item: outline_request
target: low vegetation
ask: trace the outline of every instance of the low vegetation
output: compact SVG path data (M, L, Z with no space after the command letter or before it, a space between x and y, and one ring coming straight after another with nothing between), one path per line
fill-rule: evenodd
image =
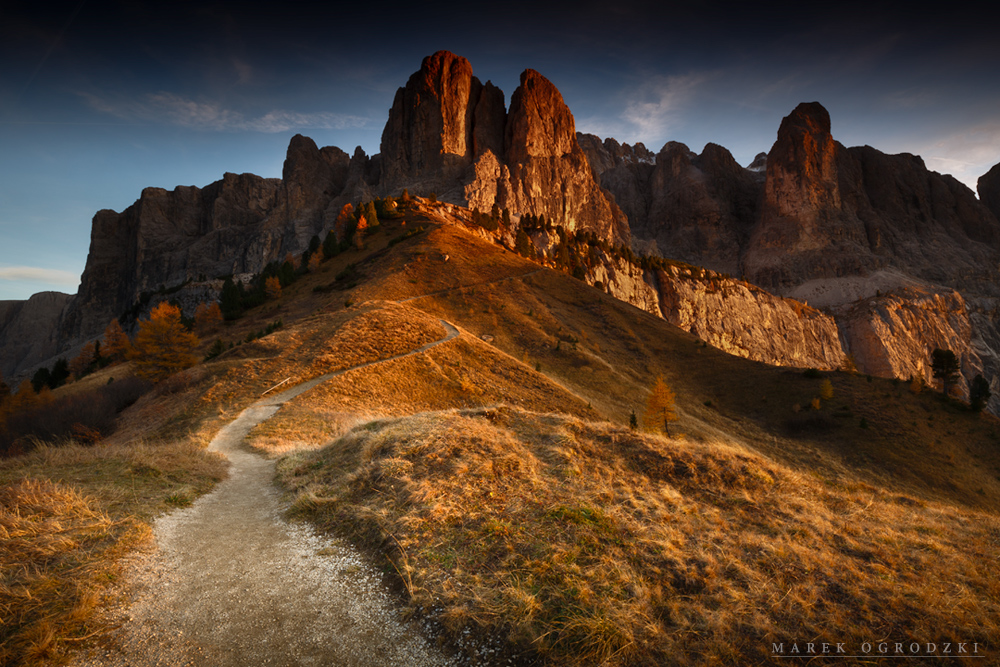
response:
M288 457L280 463L281 478L296 491L295 512L388 556L415 611L436 616L455 637L467 631L510 640L512 657L539 655L553 665L613 665L759 664L770 659L772 642L847 642L857 646L876 637L900 641L977 641L984 645L1000 634L1000 584L995 577L1000 522L995 516L926 502L861 483L826 483L724 442L661 438L602 423L500 406L381 420L357 427L323 450Z

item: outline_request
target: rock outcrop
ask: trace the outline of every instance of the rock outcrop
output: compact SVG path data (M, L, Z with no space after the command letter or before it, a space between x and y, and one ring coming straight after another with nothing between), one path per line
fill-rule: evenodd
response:
M977 186L980 200L993 214L998 219L1000 219L1000 163L992 167L989 171L978 179Z
M490 83L480 84L467 60L443 50L423 60L422 66L396 94L382 137L380 192L396 195L405 187L415 194L435 194L443 201L488 211L495 205L509 209L515 219L522 215L541 215L571 231L586 230L617 244L629 241L627 218L600 188L577 141L573 116L555 86L537 71L525 70L512 96L509 111L504 108L504 93Z
M929 171L920 158L909 154L887 155L867 146L847 149L832 139L828 112L818 103L801 104L782 121L777 140L767 158L765 192L760 216L743 254L743 273L749 281L782 293L808 280L867 274L884 267L893 267L919 279L956 288L996 291L1000 222L967 188L952 177Z
M13 378L26 372L40 361L54 356L60 352L59 334L66 307L75 297L57 292L40 292L24 301L0 301L0 376L8 382Z
M740 167L726 148L708 143L700 156L679 142L668 142L655 157L641 146L620 146L610 138L603 143L591 135L583 135L581 142L604 187L613 194L616 202L628 216L633 239L655 243L655 254L707 267L717 271L739 275L742 249L759 216L763 179L761 173ZM649 246L642 243L641 252L649 252Z
M678 266L655 272L660 296L660 306L664 319L692 333L713 346L734 355L775 365L823 369L837 369L842 365L844 357L837 326L833 318L799 302L779 297L741 281L710 275L702 279L694 279Z
M423 196L434 190L446 202L463 195L462 182L475 159L487 151L502 156L506 115L503 93L489 82L484 86L475 76L468 60L446 51L440 51L423 60L420 70L411 76L405 87L398 89L382 135L381 148L382 171L381 184L383 190L394 193L406 187Z
M984 363L973 342L973 329L965 301L955 290L907 287L891 293L860 301L842 310L837 317L847 347L859 368L870 374L905 379L920 375L929 385L934 386L930 352L937 348L952 350L958 359L962 377L956 387L962 396L968 397L968 381L984 370Z

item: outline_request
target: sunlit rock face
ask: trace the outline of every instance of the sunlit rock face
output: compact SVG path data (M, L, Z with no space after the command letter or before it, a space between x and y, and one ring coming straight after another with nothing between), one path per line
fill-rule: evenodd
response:
M782 120L776 141L767 157L766 177L760 217L749 238L743 260L743 272L747 279L766 288L782 290L809 278L832 277L869 271L879 265L869 250L863 223L849 211L844 211L839 178L843 149L831 138L829 113L819 103L803 103Z
M629 238L627 219L600 188L576 139L574 119L557 88L540 73L526 69L512 97L509 112L504 106L504 93L490 83L481 84L465 59L443 50L425 59L421 67L397 93L382 136L380 191L397 195L404 187L416 194L435 194L442 200L488 211L495 204L515 215L541 215L571 230L584 229L621 244Z
M466 59L446 51L440 51L423 60L420 70L411 76L405 87L398 89L382 135L381 150L382 173L381 184L388 192L409 188L420 194L427 194L435 187L444 198L454 198L459 182L477 157L488 151L501 156L506 116L503 93L489 82L484 86L473 74L472 67Z
M683 276L678 268L656 272L660 296L660 306L665 319L716 347L731 354L776 365L824 369L840 368L844 358L836 323L832 317L794 301L776 296L738 280L723 278L695 280Z
M543 215L554 224L560 224L570 231L587 231L616 244L626 243L630 235L626 217L598 185L585 155L577 141L573 117L556 87L538 72L529 69L522 73L519 87L512 96L505 134L504 168L497 182L497 205L520 214ZM489 183L474 183L472 188L489 187Z
M976 348L973 330L965 300L955 290L909 287L887 294L859 301L842 311L838 318L845 341L858 366L871 374L886 377L908 378L920 376L930 385L934 384L929 351L938 348L952 350L959 360L961 375L957 389L964 396L968 396L968 382L984 369L984 362Z

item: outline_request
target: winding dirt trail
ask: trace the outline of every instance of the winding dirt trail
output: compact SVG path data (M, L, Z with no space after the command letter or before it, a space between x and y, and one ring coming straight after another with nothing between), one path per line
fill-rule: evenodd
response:
M442 319L447 336L408 353L327 374L255 403L219 432L208 448L223 453L231 462L228 478L189 507L157 519L154 529L159 549L136 564L133 581L136 591L132 605L118 612L120 627L111 634L111 648L94 650L77 658L77 666L113 666L188 665L220 667L250 665L426 666L457 664L426 641L418 628L403 623L381 577L350 545L314 533L307 525L286 522L279 490L273 484L275 462L250 453L241 443L253 427L275 414L282 404L330 378L362 368L423 352L460 335L455 327Z

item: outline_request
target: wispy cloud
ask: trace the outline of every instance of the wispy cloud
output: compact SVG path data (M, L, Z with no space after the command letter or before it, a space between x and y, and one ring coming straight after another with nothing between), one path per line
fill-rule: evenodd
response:
M621 116L624 120L633 125L641 136L662 137L670 133L679 122L682 111L691 100L699 86L707 79L704 75L656 77L638 90L636 96L628 102Z
M0 266L0 280L27 282L35 282L74 288L79 284L80 276L70 271L23 266Z
M608 115L583 118L577 123L581 131L596 134L603 137L614 137L621 141L642 142L654 147L672 136L685 121L685 115L703 83L710 77L704 73L679 76L655 76L648 79L640 86L630 90L625 99L624 109L615 116Z
M168 92L159 92L138 100L121 101L109 100L87 93L80 93L91 107L100 112L131 121L140 121L175 125L192 129L216 131L275 133L304 128L315 129L345 129L362 127L368 122L365 117L327 112L305 113L278 109L256 117L250 117L239 111L227 108L218 102L195 100Z
M991 167L1000 162L1000 121L991 121L970 126L941 137L933 137L921 144L916 144L907 150L921 155L929 168L936 171L950 174L976 191L978 178L987 172Z

